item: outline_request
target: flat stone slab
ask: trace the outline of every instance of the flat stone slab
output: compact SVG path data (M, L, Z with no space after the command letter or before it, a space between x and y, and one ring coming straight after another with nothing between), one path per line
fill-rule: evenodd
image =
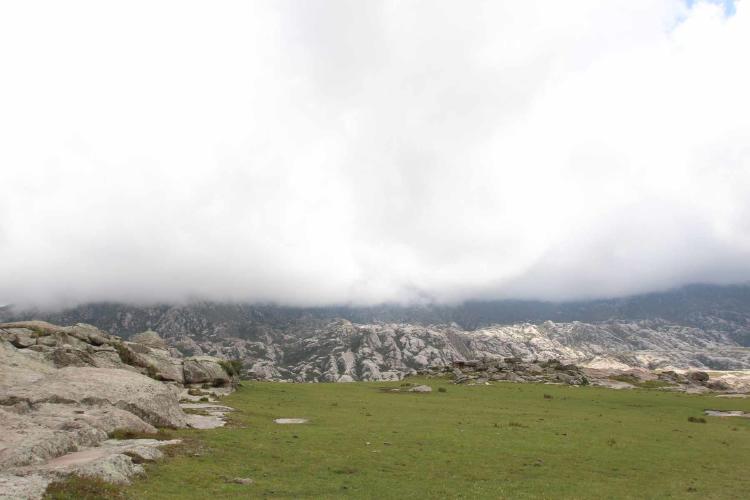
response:
M303 424L308 422L308 419L300 418L279 418L274 420L275 423L280 424Z
M41 499L46 491L48 485L51 481L49 478L39 474L31 474L23 476L9 474L7 475L0 475L0 499L5 500L34 499Z
M187 420L188 426L197 429L210 429L222 427L226 424L225 417L228 412L234 411L234 408L218 404L210 403L180 403L181 408L188 410L201 410L207 414L199 414L187 413Z
M93 462L118 454L132 453L146 460L153 460L161 457L161 453L157 448L181 443L181 439L169 440L143 439L117 440L110 439L102 442L96 446L58 456L41 464L29 465L15 468L15 471L26 474L34 472L52 471L60 469L72 468Z
M593 381L592 385L618 390L623 390L634 389L635 386L626 382L603 379Z
M742 411L730 411L710 410L706 410L704 412L707 416L722 417L731 417L750 418L750 414Z
M222 427L226 424L225 420L219 416L209 415L187 414L187 418L188 426L195 429L212 429Z
M722 395L718 395L715 397L722 398L730 398L745 399L749 397L749 395L747 394L720 394Z
M235 409L227 406L215 404L207 403L181 403L180 406L184 409L199 409L208 411L225 412L229 412Z

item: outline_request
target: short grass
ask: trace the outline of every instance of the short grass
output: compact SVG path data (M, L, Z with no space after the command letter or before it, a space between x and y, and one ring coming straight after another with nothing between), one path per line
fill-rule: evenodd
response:
M750 400L735 400L643 389L620 391L591 387L577 388L549 385L500 383L489 386L455 386L442 379L413 379L439 390L426 394L386 392L383 387L400 387L400 383L312 384L246 383L223 402L237 408L230 427L205 431L176 431L175 436L190 436L201 443L148 468L148 478L138 480L126 491L136 499L224 498L554 498L688 498L745 499L750 489L750 420L706 417L707 424L690 422L689 417L702 418L704 408L750 410ZM277 425L272 420L281 417L310 418L306 425ZM247 476L255 481L250 485L232 484L229 479Z

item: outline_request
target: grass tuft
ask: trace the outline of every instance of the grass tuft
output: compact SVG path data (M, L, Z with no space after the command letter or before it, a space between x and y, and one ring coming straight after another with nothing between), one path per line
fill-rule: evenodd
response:
M46 500L91 500L114 499L123 499L127 498L124 486L107 482L99 478L84 476L71 475L63 480L53 482L49 484L43 498Z
M168 430L162 429L158 429L156 433L149 433L120 428L112 431L107 435L111 439L123 440L132 439L145 439L168 440L174 439L174 435Z

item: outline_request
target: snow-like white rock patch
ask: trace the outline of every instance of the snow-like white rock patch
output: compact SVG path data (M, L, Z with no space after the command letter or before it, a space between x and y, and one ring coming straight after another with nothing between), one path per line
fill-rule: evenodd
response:
M275 423L280 424L303 424L308 422L308 419L302 418L279 418L274 420Z

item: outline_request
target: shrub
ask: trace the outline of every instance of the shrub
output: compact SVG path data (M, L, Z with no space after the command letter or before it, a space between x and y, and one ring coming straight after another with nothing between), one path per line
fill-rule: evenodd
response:
M234 359L236 360L223 360L219 361L219 363L227 374L232 377L236 376L239 377L241 373L242 368L242 364L241 360Z
M547 400L553 399L553 396L549 394L544 394L543 397L545 399L549 399Z
M688 421L694 423L701 423L705 424L706 423L706 419L702 417L698 417L690 416L689 418L688 416Z
M53 333L52 332L44 328L37 326L33 325L35 326L27 326L26 328L32 331L32 337L35 338L49 336Z
M153 366L149 365L148 364L145 368L146 372L146 375L151 378L157 380L161 380L161 379L158 375L157 371Z
M43 498L50 500L86 500L113 499L122 499L126 498L123 486L107 482L99 478L72 475L61 481L56 481L49 484Z
M438 392L442 392L443 393L447 392L447 389L444 387L439 387L438 390Z
M168 430L160 429L155 433L149 433L119 428L110 432L107 436L111 439L123 440L130 439L147 439L166 440L170 440L174 437Z

